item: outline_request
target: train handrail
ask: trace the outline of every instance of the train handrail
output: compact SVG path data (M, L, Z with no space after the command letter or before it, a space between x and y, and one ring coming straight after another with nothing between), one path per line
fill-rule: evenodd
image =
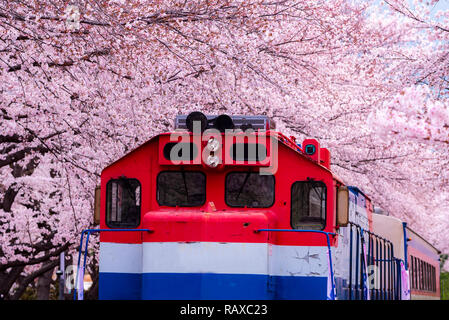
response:
M78 276L79 274L80 264L82 251L84 234L87 234L86 239L86 243L84 247L83 269L83 275L84 277L84 272L86 265L87 252L89 241L89 237L91 233L108 232L125 232L123 231L141 232L145 231L148 232L152 232L155 230L147 229L84 229L81 233L81 237L79 251L78 259L76 276L74 290L74 295L72 299L77 300L78 293L78 289L83 290L85 288L78 288L79 284ZM83 281L84 284L84 278Z
M332 259L330 241L329 235L336 236L336 233L328 232L317 230L306 230L286 229L258 229L253 231L256 233L263 232L292 232L315 233L324 234L326 237L327 244L328 250L329 264L331 276L331 281L332 289L331 296L332 300L335 300L335 285L333 269L332 263Z
M375 233L363 228L359 225L349 221L350 235L350 248L349 271L349 300L352 300L352 273L353 247L352 249L353 228L357 232L356 247L357 251L355 257L356 257L355 280L355 298L359 299L358 285L361 281L361 300L366 298L373 299L374 295L376 299L398 299L399 294L397 290L400 286L398 281L400 281L395 265L397 259L394 255L394 247L391 241ZM360 271L362 278L358 281L359 269L357 265L358 261L366 258L359 255L358 250L362 245L365 240L365 236L368 236L368 250L366 255L367 261L379 268L379 288L371 289L366 286L366 280L367 272L361 264ZM360 241L358 238L360 234Z
M86 229L81 232L81 237L78 257L77 270L75 282L74 295L73 299L77 300L78 293L77 287L79 286L79 282L78 278L80 266L82 250L83 244L84 234L87 234L86 239L86 243L84 247L83 268L83 275L85 270L89 237L91 233L104 232L122 232L126 231L141 232L152 232L155 230L147 229ZM253 231L256 233L263 232L304 232L324 234L326 238L328 250L329 264L330 268L332 289L331 296L332 299L335 300L335 286L333 268L332 263L332 259L329 234L335 237L336 233L322 231L316 230L303 230L281 229L258 229ZM80 290L84 290L83 288L79 288Z

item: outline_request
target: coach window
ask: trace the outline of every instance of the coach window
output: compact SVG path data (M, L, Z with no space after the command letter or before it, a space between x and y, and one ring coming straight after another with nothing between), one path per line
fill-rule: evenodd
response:
M428 269L428 265L425 261L424 264L424 271L425 279L424 288L427 292L428 290L428 280L429 276Z
M419 279L418 288L420 290L422 290L422 280L423 278L422 273L423 275L422 270L422 262L419 258L418 261L419 278L417 279Z
M422 280L421 271L421 261L422 260L418 259L417 269L418 273L418 282L417 289L420 290L422 289L421 284L421 278Z
M419 274L418 273L418 260L415 256L414 259L414 278L415 284L414 288L417 289L418 289L418 280L419 282L418 278Z
M225 185L225 201L228 206L235 207L260 208L266 208L270 207L274 204L275 192L275 179L273 175L261 175L257 172L231 172L226 176Z
M425 268L425 263L426 262L422 261L422 290L425 290L425 283L426 279Z
M436 267L432 266L432 290L433 292L437 291L436 281L435 272L435 268Z
M416 257L412 257L413 265L413 288L416 289L417 289L417 281L418 283L417 278L417 259Z
M158 174L157 179L157 201L160 206L181 207L189 207L200 206L204 204L206 200L206 177L204 173L197 171L163 171Z
M302 229L323 230L325 226L326 216L326 197L327 189L325 183L318 181L299 181L292 184L291 195L291 225L293 229Z
M132 228L136 227L140 224L141 198L141 187L140 182L136 179L121 178L110 180L107 184L107 191L106 221L107 226L111 228Z

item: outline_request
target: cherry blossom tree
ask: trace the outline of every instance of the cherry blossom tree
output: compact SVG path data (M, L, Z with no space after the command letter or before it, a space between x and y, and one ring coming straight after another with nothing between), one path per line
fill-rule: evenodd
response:
M449 205L448 188L448 147L447 56L448 14L442 15L438 24L431 21L425 3L411 11L406 2L386 1L380 8L377 1L273 1L95 1L4 1L0 2L0 292L6 299L18 299L31 282L55 268L59 252L73 253L77 248L80 231L92 225L93 193L103 167L160 132L170 130L176 114L199 110L212 114L267 114L275 120L280 131L298 138L314 137L331 150L333 168L348 184L357 185L389 213L405 220L442 250L449 251L448 236L443 231L449 224L446 214Z

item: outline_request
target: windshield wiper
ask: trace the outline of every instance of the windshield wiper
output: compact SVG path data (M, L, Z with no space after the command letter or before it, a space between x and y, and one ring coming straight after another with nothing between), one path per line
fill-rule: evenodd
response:
M185 174L184 170L181 170L183 181L186 193L186 202L190 201L189 200L189 196L186 180Z
M251 173L252 172L247 172L247 173L243 182L241 186L237 196L236 199L237 200L238 200L242 192L244 187L246 184L249 177Z

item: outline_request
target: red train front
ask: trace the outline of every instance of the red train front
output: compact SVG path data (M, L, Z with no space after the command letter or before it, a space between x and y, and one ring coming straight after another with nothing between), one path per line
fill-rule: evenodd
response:
M102 232L100 240L100 299L331 299L366 298L370 291L380 290L389 298L398 298L397 280L399 272L396 266L387 272L391 275L392 284L379 289L368 288L367 277L354 278L360 273L367 275L367 263L377 264L387 260L394 261L393 246L389 257L385 248L384 260L362 246L365 235L369 246L372 227L372 206L369 199L356 188L347 188L330 170L330 155L328 150L320 147L316 140L308 139L298 146L294 140L270 129L269 118L262 116L205 116L200 113L193 113L188 116L177 116L175 132L158 135L116 162L104 169L101 176L101 206L100 229L148 229L152 232ZM356 239L353 226L359 227L360 237ZM357 256L357 270L352 263L352 256ZM389 249L387 241L382 245Z

